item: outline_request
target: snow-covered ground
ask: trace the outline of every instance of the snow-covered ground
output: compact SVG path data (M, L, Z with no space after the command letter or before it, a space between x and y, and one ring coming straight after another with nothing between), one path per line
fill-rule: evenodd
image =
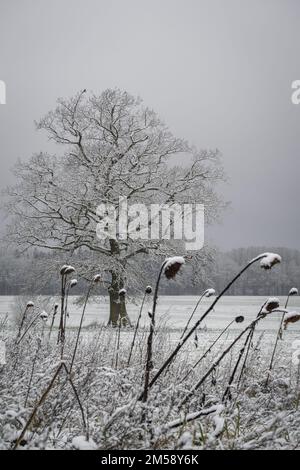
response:
M113 449L300 449L300 367L297 362L300 336L299 323L289 325L278 345L271 373L268 372L281 314L272 312L260 322L247 351L239 364L238 360L247 334L237 343L233 342L250 323L266 299L261 297L225 297L207 319L198 334L198 342L192 335L149 392L146 404L138 399L144 388L147 345L149 319L147 312L150 305L145 306L143 326L139 329L131 356L131 348L134 330L106 327L108 308L107 299L88 305L86 325L93 326L82 331L71 376L61 369L59 378L49 390L47 397L35 411L34 420L28 421L40 397L44 394L61 364L62 345L57 343L57 329L49 336L49 323L38 322L25 337L18 342L16 324L0 323L0 338L6 342L6 365L0 367L0 449L9 449L17 445L26 449L82 449L86 448ZM196 302L197 297L160 297L150 370L151 380L176 346L184 326ZM75 307L73 298L69 304L70 318L74 327L67 329L63 358L67 368L71 367L78 330L77 326L81 308ZM16 308L16 299L1 297L1 314L13 315ZM244 322L232 325L208 352L221 330L239 314L245 317ZM236 373L231 386L231 400L224 402L224 395L236 366ZM299 297L290 298L290 310L299 311ZM140 305L129 305L129 313L134 322ZM195 317L205 310L211 300L205 299ZM35 313L30 312L26 321L29 325ZM51 299L47 307L52 306L56 299ZM44 310L43 300L38 308ZM68 376L72 381L72 388L68 382ZM75 397L74 386L80 402ZM286 299L280 299L282 306ZM88 442L83 435L89 435Z
M204 320L203 327L210 329L222 329L233 319L239 315L243 315L247 322L255 318L261 306L265 301L267 297L251 296L224 296L219 302L215 310ZM165 322L172 329L183 329L191 313L197 302L198 297L194 296L160 296L157 311L157 320ZM109 304L107 297L103 297L96 302L92 301L88 304L85 315L84 324L86 326L93 323L106 323L108 319ZM77 305L78 297L70 295L68 304L70 317L68 321L70 326L78 326L82 309L82 307ZM258 330L268 330L273 331L277 330L281 315L276 313L267 317L262 323L258 324ZM14 307L15 297L9 296L0 296L0 314L11 314ZM140 300L136 304L132 303L128 303L128 314L134 323L140 310ZM300 312L300 296L295 296L290 298L289 303L289 310ZM195 320L200 316L211 303L211 299L203 298L195 316ZM141 325L148 325L149 323L147 312L151 306L151 301L144 305ZM49 313L51 313L51 307L56 301L59 302L59 298L53 299L49 302ZM300 331L300 322L293 325L293 331ZM285 305L286 297L279 297L281 307ZM233 324L232 328L240 329L240 324Z

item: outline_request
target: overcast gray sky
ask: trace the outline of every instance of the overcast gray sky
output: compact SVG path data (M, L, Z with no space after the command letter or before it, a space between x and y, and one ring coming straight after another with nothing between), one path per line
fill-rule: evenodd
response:
M108 87L118 87L141 96L146 104L157 111L174 133L201 147L217 147L222 151L229 182L223 190L225 198L231 201L231 209L224 214L223 224L214 228L210 233L214 241L223 248L253 245L285 246L300 248L299 185L300 155L300 106L291 104L291 82L300 78L300 1L294 0L69 0L0 0L0 79L7 83L7 105L0 105L1 188L13 180L9 170L19 156L26 160L33 152L48 148L45 136L35 131L33 122L55 106L56 97L68 96L84 88L99 92Z

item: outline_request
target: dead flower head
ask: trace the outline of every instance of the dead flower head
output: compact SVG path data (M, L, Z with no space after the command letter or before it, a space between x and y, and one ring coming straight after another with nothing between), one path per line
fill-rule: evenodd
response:
M296 312L289 312L285 314L284 319L284 328L286 331L288 323L295 323L299 321L300 319L300 314Z
M179 271L182 265L186 263L183 257L176 256L176 257L167 258L165 261L164 272L165 275L167 279L174 279L176 275Z

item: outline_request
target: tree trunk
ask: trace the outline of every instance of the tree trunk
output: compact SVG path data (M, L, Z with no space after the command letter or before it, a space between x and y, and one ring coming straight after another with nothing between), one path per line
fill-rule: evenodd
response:
M111 284L108 290L110 299L110 315L108 324L115 327L119 325L119 318L122 326L130 325L130 321L127 313L126 306L126 294L119 294L120 290L124 288L124 281L116 271L112 270L111 273L112 278L111 280ZM110 247L112 256L120 256L120 251L118 243L115 239L110 239Z
M123 327L131 324L127 313L126 304L126 295L119 295L120 290L123 289L124 284L122 280L118 278L116 274L112 272L112 281L111 285L108 290L109 291L110 305L110 313L109 320L108 324L116 327L119 323L119 318Z

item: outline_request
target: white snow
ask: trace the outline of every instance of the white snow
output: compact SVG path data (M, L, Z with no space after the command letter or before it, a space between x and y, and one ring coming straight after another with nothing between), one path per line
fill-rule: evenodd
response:
M72 443L73 447L78 450L93 450L97 449L97 445L96 444L92 439L86 440L85 436L78 436L73 438Z

